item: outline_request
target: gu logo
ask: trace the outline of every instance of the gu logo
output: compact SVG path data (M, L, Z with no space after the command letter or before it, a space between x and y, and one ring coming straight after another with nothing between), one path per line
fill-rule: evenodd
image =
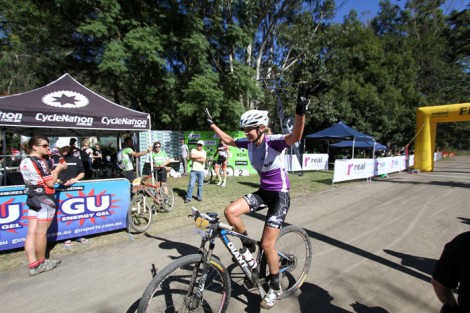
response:
M112 199L111 195L107 194L103 194L101 195L89 195L85 197L76 197L65 199L61 204L61 209L64 214L65 215L60 218L62 222L68 221L90 219L100 216L106 216L112 214L107 211L111 208L112 204Z
M9 230L14 229L21 228L24 226L20 222L21 217L22 203L13 203L14 197L5 202L0 205L0 230Z

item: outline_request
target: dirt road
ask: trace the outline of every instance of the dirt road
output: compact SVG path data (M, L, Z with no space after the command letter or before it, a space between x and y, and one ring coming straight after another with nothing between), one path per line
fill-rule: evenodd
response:
M294 295L279 302L270 312L355 312L360 313L375 312L438 312L440 307L430 284L432 269L445 243L459 233L470 230L470 215L468 210L470 179L470 157L458 157L437 162L434 172L415 175L406 173L396 174L386 180L339 185L337 188L294 199L286 222L304 227L312 240L314 254L310 275L301 289ZM194 252L200 241L189 223L187 227L139 240L127 242L103 249L65 256L61 265L53 271L30 278L23 267L0 274L1 299L0 312L134 312L140 297L151 278L151 267L160 269L181 255ZM234 285L229 312L259 312L259 296ZM251 235L258 236L264 220L264 214L244 218ZM225 251L215 250L228 267L231 262Z

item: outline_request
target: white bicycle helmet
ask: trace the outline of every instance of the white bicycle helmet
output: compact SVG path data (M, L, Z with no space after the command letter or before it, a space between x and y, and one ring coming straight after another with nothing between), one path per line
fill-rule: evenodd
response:
M240 128L251 127L257 127L262 125L267 126L269 122L268 111L260 110L251 110L242 114L241 118L240 119Z

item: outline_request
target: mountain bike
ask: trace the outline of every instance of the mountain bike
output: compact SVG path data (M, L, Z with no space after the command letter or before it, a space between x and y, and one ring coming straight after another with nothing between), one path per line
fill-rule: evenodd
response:
M235 263L242 271L244 275L244 283L247 288L257 288L262 299L269 289L270 280L266 257L261 249L261 242L234 231L232 227L220 222L216 213L202 213L193 207L191 216L195 221L196 226L202 237L199 253L181 257L158 272L145 290L140 300L138 308L138 313L149 312L225 312L228 308L231 292L231 279L226 268L217 257L213 255L216 239L218 237L234 259ZM304 230L299 227L290 225L281 229L280 233L276 242L276 249L279 255L281 290L280 299L286 298L300 288L307 276L311 263L312 255L310 239ZM257 244L257 266L253 269L244 259L234 244L228 236L236 237Z
M211 184L216 178L217 177L215 167L215 161L212 159L206 159L204 170L205 170L204 180L204 184ZM234 177L235 173L234 167L228 164L226 166L226 180L227 182L231 180ZM223 170L221 166L220 166L218 170L219 172L219 176L223 178Z
M141 233L149 229L152 221L152 216L157 214L158 210L162 210L168 212L172 210L174 206L174 196L172 188L167 183L162 183L162 186L152 184L152 175L145 176L136 178L133 182L133 191L134 195L132 197L130 206L128 212L128 219L130 227L135 231Z

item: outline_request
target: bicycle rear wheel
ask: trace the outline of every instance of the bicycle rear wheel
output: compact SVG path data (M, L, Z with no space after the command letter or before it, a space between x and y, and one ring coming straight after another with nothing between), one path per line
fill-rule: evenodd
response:
M169 212L173 209L174 205L174 196L172 188L167 184L163 183L161 187L159 188L159 192L160 206L164 211Z
M281 282L281 287L282 293L278 299L282 299L290 295L298 289L300 288L307 276L310 269L312 258L312 251L310 239L304 229L293 225L289 225L281 229L280 233L276 242L276 248L281 258L280 264Z
M196 295L199 293L198 284L202 278L201 273L204 267L201 254L193 254L181 258L168 265L157 274L146 288L140 300L137 312L141 313L148 312L226 312L229 303L231 290L229 274L222 263L218 259L214 258L207 264L209 267L207 275L204 275L205 285L201 298Z
M130 206L128 210L128 221L131 228L135 231L139 233L144 232L149 229L152 221L152 217L153 213L151 208L151 204L149 200L142 194L140 193L133 196L131 202Z

